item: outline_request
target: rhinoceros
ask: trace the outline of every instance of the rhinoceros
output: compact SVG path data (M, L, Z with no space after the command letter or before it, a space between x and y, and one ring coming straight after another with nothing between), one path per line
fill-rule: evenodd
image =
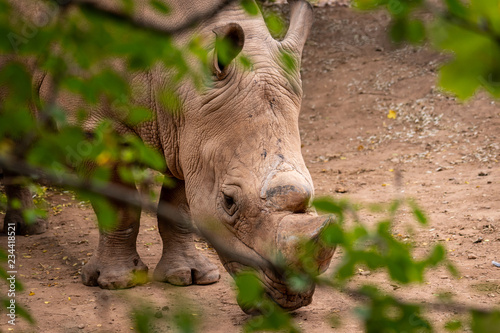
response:
M164 155L168 170L158 170L177 180L175 189L162 187L159 202L167 202L179 208L214 247L227 271L233 275L248 268L256 269L268 295L284 309L291 310L310 304L315 286L297 292L289 287L282 270L277 267L276 258L280 257L287 264L295 264L299 239L317 240L323 227L333 222L329 216L320 216L310 207L314 191L312 179L302 157L298 121L302 97L302 87L299 69L303 47L312 24L312 6L306 1L290 0L290 25L282 41L273 39L261 15L249 16L238 3L231 4L190 30L175 38L180 44L188 33L198 32L214 48L216 38L229 40L234 47L230 58L220 62L218 50L212 52L213 82L200 92L187 83L178 88L180 110L167 110L155 100L155 93L170 83L169 72L159 67L143 75L136 75L131 78L131 85L147 82L149 94L135 96L135 100L156 111L154 121L141 124L134 128L123 126L115 119L115 128L120 134L133 133ZM114 230L100 229L98 248L82 270L82 280L85 285L111 289L132 287L138 282L134 277L137 272L147 273L148 267L142 262L136 249L141 209L116 202L119 220ZM210 284L220 279L218 268L195 249L192 232L168 218L158 217L158 225L163 243L162 256L154 271L153 279L177 285ZM113 118L113 113L104 106L94 109L83 126L91 131L102 118ZM170 3L174 23L176 11L190 12L215 1L185 3L180 1ZM315 267L319 273L327 269L334 249L322 248L316 255ZM57 102L67 110L75 109L80 103L67 96L61 96ZM289 68L279 58L283 51L289 54L296 65ZM252 65L250 69L243 68L236 59L242 55L248 56ZM50 90L43 82L39 91L43 99ZM120 177L116 176L113 181L121 183ZM123 184L135 192L135 187Z

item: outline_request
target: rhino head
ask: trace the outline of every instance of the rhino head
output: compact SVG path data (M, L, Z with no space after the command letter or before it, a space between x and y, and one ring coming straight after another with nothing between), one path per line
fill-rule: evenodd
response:
M283 268L276 264L276 258L283 257L286 265L295 265L298 240L304 238L316 240L322 228L330 222L330 217L318 216L309 206L314 193L312 180L302 157L298 121L302 95L301 79L299 70L302 51L312 23L312 8L306 1L289 1L291 5L291 17L288 32L282 41L273 40L261 17L249 17L240 9L232 8L230 13L221 14L207 25L207 34L218 41L225 41L233 45L229 56L218 52L216 42L213 54L213 83L201 93L185 96L178 150L177 172L185 181L190 213L199 230L215 248L225 268L233 275L248 267L256 269L269 296L284 309L292 310L311 303L314 285L297 293L288 286ZM318 274L326 269L333 254L333 249L324 249L315 255ZM237 60L242 53L253 63L251 69L243 69ZM249 312L253 310L242 305L243 310ZM288 63L283 59L287 55Z

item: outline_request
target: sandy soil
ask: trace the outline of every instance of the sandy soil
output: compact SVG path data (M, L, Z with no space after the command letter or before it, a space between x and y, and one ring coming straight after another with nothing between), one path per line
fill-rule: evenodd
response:
M499 159L500 107L482 93L464 105L435 88L439 63L445 58L425 48L406 47L396 48L386 39L387 16L382 13L361 14L344 7L316 8L316 22L304 52L303 79L305 93L300 121L304 157L315 182L316 194L350 199L356 202L387 202L401 195L415 198L428 214L431 225L423 227L416 226L408 209L401 211L394 227L394 234L414 244L417 255L424 254L436 243L445 244L450 258L460 271L460 279L453 279L443 267L431 272L423 285L408 288L394 285L383 272L361 272L353 281L353 286L373 281L404 299L431 303L437 300L436 295L446 291L461 304L481 307L498 306L500 298L500 268L492 267L491 260L500 261L500 196L498 192L500 181ZM232 280L220 265L215 253L201 241L197 246L221 267L221 282L208 286L177 287L154 282L128 290L110 291L81 285L79 271L96 247L98 234L92 210L67 192L49 191L48 199L51 205L50 229L45 235L18 237L17 244L19 271L26 290L17 296L17 301L27 306L37 321L34 327L18 322L15 332L122 332L133 331L129 313L132 307L151 306L155 315L157 332L175 331L175 315L187 304L192 318L200 323L199 332L238 332L248 318L236 304ZM296 322L306 332L362 332L362 325L351 312L360 302L351 296L320 287L316 292L312 305L293 312ZM152 271L161 255L161 244L154 216L143 214L137 250ZM435 309L430 313L439 331L447 320L460 314ZM367 223L374 223L379 216L364 209L359 215ZM335 328L329 319L333 314L342 319L342 325ZM4 317L0 322L0 329L7 332L8 326ZM390 110L396 111L396 119L387 118ZM337 253L332 261L334 266L342 253ZM410 224L415 231L407 231Z

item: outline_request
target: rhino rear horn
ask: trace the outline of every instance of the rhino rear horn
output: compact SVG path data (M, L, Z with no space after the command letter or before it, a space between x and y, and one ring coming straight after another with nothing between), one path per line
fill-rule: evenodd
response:
M312 6L309 2L302 0L287 0L291 7L290 10L290 24L286 35L281 43L285 49L289 50L296 54L300 60L304 45L311 29L313 21L313 10Z
M214 73L218 79L222 79L227 75L230 64L236 58L243 48L245 37L242 27L236 23L230 23L226 25L218 28L213 31L216 35L215 52L214 51L213 67Z

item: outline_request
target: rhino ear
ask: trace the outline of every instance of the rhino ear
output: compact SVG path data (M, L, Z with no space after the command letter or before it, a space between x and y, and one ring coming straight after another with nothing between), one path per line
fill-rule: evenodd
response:
M243 47L245 39L244 33L242 27L236 23L230 23L222 27L217 28L213 31L216 35L215 50L213 58L213 69L214 73L218 79L223 79L227 74L231 63L241 51Z

